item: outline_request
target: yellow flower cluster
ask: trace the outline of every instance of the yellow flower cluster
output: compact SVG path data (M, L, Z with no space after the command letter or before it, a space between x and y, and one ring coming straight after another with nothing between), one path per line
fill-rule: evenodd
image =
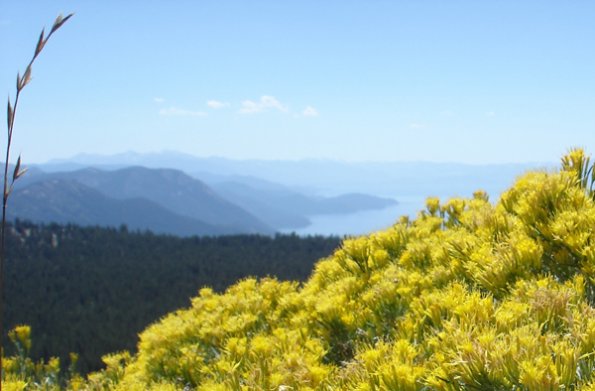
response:
M29 326L25 325L19 325L9 331L8 335L16 350L16 354L11 357L3 357L2 364L2 370L3 374L2 385L4 390L18 391L25 390L59 390L62 386L66 386L72 390L84 389L87 385L81 377L71 372L71 379L61 384L60 373L61 369L60 364L60 360L56 358L51 358L47 363L43 361L35 362L27 356L31 347L31 330ZM77 355L71 353L71 364L76 365ZM78 383L82 388L77 388Z
M364 237L348 239L331 257L320 261L305 285L271 279L244 279L221 294L203 288L190 307L168 315L141 333L137 355L122 353L104 358L108 368L90 376L84 387L95 390L314 390L549 390L560 389L595 390L595 204L588 180L581 180L589 171L583 151L575 150L564 161L561 172L539 172L526 174L493 205L481 190L468 199L439 200L431 198L415 220L403 218L390 229Z

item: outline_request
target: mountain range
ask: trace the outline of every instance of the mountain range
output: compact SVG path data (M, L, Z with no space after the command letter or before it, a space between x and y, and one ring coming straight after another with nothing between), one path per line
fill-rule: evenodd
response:
M19 188L13 193L8 210L9 219L17 218L34 222L55 223L74 223L78 225L118 226L125 225L134 230L148 230L158 233L165 233L183 236L192 235L208 235L232 233L214 225L210 225L200 221L173 213L160 205L143 198L134 198L119 200L108 197L96 190L72 180L52 179L36 182L23 188Z
M322 214L348 213L369 209L379 209L396 204L395 200L360 194L347 194L336 197L322 197L303 194L287 187L263 180L251 179L228 180L210 185L179 170L164 168L151 168L136 166L108 170L89 167L68 171L45 172L41 167L34 167L18 181L10 201L9 218L18 218L38 222L74 223L84 225L116 226L125 225L132 229L186 236L191 235L213 235L246 233L271 234L283 229L307 226L309 222L308 216Z
M448 197L455 196L469 196L477 189L485 190L494 198L511 185L516 177L530 170L541 169L550 169L558 165L554 162L541 162L494 164L470 164L451 162L414 162L400 161L378 162L352 162L318 159L292 160L239 160L216 157L198 157L178 152L166 151L151 153L128 152L112 155L99 155L81 154L68 159L58 159L50 161L42 166L46 171L64 171L90 166L114 169L135 165L156 168L166 167L181 170L210 184L231 180L259 188L264 181L282 185L306 194L328 195L339 195L347 193L364 193L389 197L432 196ZM256 178L259 183L251 182Z
M162 214L173 214L171 221L184 217L201 224L201 228L188 228L184 232L246 233L298 232L302 234L330 233L355 234L385 226L402 215L415 216L427 196L436 196L444 199L460 196L466 197L480 189L486 191L492 200L497 200L501 192L512 184L516 177L529 170L549 169L555 165L550 163L493 164L478 165L455 163L415 162L346 162L314 159L290 161L238 160L216 157L198 157L177 152L139 153L129 152L115 155L80 155L67 159L55 160L33 167L32 172L20 185L20 189L38 179L49 178L74 181L109 198L104 204L140 199L154 203L152 209ZM79 221L76 215L71 216L72 211L62 210L69 220ZM176 223L176 227L190 227L189 223L183 224ZM156 226L143 222L152 230L157 230ZM107 212L101 215L105 218L111 215ZM35 217L36 213L31 212L28 216Z

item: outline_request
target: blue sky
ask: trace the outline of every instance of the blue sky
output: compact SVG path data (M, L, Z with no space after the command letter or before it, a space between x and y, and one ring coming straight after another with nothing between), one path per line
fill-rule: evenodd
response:
M175 150L199 156L220 156L232 158L287 159L321 158L354 161L442 161L480 163L556 161L570 146L583 146L591 153L595 152L595 23L595 3L586 1L305 1L0 1L0 96L14 95L14 78L27 64L42 26L49 27L58 13L77 13L51 40L33 70L33 80L23 94L15 128L15 152L21 152L26 162L40 162L85 153L109 154L133 150L140 152Z

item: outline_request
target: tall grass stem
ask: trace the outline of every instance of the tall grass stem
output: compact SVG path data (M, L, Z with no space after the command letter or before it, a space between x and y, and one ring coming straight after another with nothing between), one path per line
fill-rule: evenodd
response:
M45 36L45 29L43 29L38 40L33 57L29 62L23 75L17 74L16 87L16 93L13 106L9 96L7 106L7 141L5 154L3 188L2 215L0 237L0 364L1 378L4 378L3 364L4 348L3 350L4 330L4 303L5 299L4 290L5 286L4 281L4 266L5 262L7 206L9 197L13 189L15 181L24 174L26 170L21 167L21 156L19 155L12 174L12 178L9 178L9 166L11 150L13 132L18 105L21 94L24 88L31 80L32 66L50 38L73 14L70 14L65 17L59 15L55 20L49 33ZM0 380L0 391L2 391L2 383Z

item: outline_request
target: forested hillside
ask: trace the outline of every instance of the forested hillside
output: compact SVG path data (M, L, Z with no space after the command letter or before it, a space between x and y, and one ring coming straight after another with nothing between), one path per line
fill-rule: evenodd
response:
M18 222L9 231L6 270L6 307L5 320L8 328L25 323L32 327L34 341L31 352L34 357L60 356L64 362L70 351L80 354L79 367L83 372L99 369L102 355L123 349L134 350L137 342L137 334L149 324L169 312L188 305L190 297L195 296L200 288L208 286L220 292L239 279L249 276L274 276L283 280L304 280L310 275L315 261L330 254L339 244L339 238L283 236L238 236L181 238L147 233L130 232L126 229L86 228L70 225L40 225Z

